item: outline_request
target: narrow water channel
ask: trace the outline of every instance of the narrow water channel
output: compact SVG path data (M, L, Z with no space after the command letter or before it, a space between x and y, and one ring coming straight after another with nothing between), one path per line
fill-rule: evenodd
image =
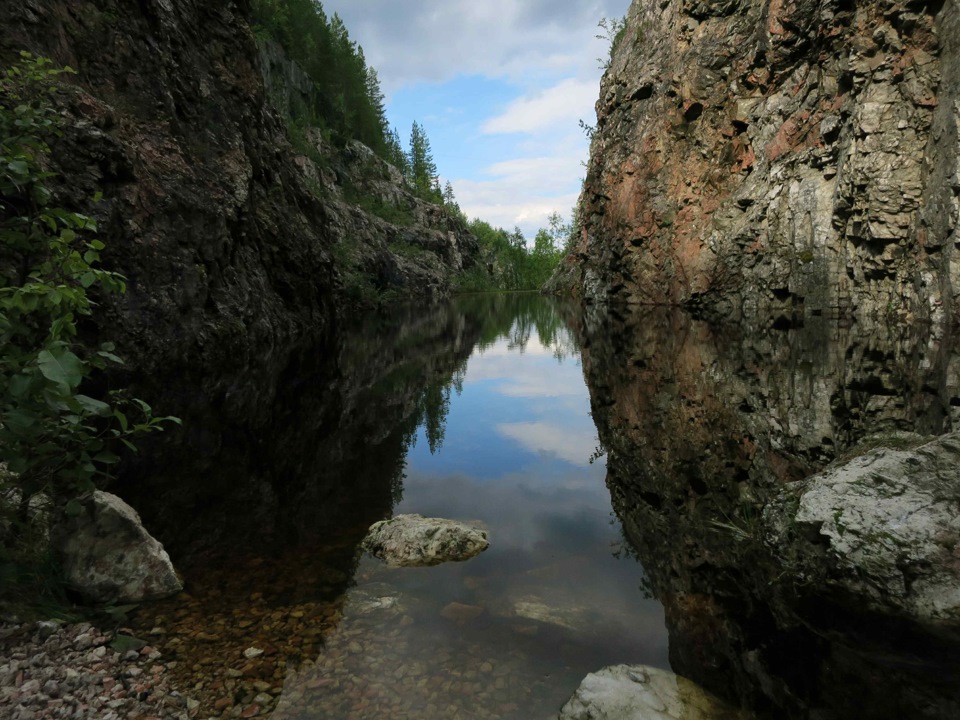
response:
M630 662L669 667L662 605L648 596L644 570L626 544L605 483L605 463L594 426L577 343L570 329L571 309L535 295L463 297L447 306L378 318L357 329L341 350L341 414L333 423L288 416L274 420L259 443L278 443L280 448L251 453L249 439L218 436L220 464L250 477L233 479L247 509L217 510L218 499L193 497L194 508L209 508L209 525L186 527L168 521L166 538L187 579L187 593L175 600L139 610L136 630L173 652L182 681L194 689L207 712L267 714L275 718L551 718L587 673L613 663ZM391 513L411 513L478 522L489 531L490 549L470 561L425 568L392 568L356 550L367 525ZM303 438L302 424L322 429L322 437Z

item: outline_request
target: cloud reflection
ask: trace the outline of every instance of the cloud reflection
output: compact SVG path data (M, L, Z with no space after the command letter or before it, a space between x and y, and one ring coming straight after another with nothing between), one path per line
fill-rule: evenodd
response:
M595 447L595 440L593 434L584 434L581 428L575 430L543 421L504 423L496 424L496 430L502 435L518 442L531 452L555 456L570 464L586 468Z

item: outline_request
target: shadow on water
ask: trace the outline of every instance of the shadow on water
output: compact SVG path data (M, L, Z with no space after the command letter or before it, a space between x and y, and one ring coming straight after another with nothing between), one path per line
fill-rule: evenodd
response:
M274 718L526 718L551 716L587 672L614 661L667 665L662 608L637 591L645 576L640 565L613 557L622 532L611 515L602 462L594 462L595 436L572 325L576 312L536 295L465 296L443 307L401 309L348 330L337 348L290 348L228 377L188 380L165 392L180 404L164 411L182 416L187 432L149 448L124 490L185 575L186 592L177 598L139 609L135 629L164 648L183 687L197 687L202 716L236 712L272 712ZM395 512L413 512L479 522L490 530L492 548L471 562L395 570L358 553L358 544L370 524Z
M936 434L956 429L960 405L960 357L953 341L896 327L840 328L824 323L793 330L746 333L737 328L709 326L678 312L651 310L586 318L578 333L594 419L607 453L607 480L613 504L666 612L672 669L764 717L829 718L960 718L960 650L954 641L928 634L907 620L876 616L823 599L818 588L781 582L788 570L759 537L764 504L783 484L803 478L858 446L887 442L897 431Z

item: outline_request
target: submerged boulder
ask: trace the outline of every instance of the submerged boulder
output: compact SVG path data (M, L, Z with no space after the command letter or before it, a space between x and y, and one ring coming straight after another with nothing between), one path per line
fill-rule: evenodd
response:
M911 451L878 448L841 466L825 470L802 483L795 514L782 527L796 526L801 531L793 535L799 538L797 574L815 579L818 586L837 596L880 613L903 617L935 630L960 631L960 433L950 433Z
M430 566L449 561L461 561L469 559L486 550L489 544L484 530L451 520L439 518L426 518L417 514L405 514L371 525L362 547L368 552L394 566Z
M81 513L67 521L57 532L55 542L66 580L72 588L85 598L95 602L136 602L170 596L182 590L182 585L163 546L147 532L135 510L117 496L97 490L82 505Z
M615 665L587 675L573 695L561 709L558 720L746 720L749 715L724 703L688 679L660 669L639 665Z

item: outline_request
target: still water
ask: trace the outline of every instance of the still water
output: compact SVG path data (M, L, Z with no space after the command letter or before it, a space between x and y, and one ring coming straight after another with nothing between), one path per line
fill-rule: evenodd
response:
M158 644L172 652L180 678L202 703L201 716L241 712L281 718L549 718L555 714L586 674L612 663L627 662L669 667L662 605L645 593L646 573L626 546L605 485L605 463L593 422L577 343L569 327L575 318L572 310L536 295L463 297L444 307L377 319L356 330L340 351L339 418L305 423L323 435L291 450L289 435L302 433L303 419L270 423L284 450L239 465L268 489L236 491L263 511L258 519L237 519L240 508L220 528L214 520L191 540L191 528L168 530L169 546L187 578L186 595L139 611L137 632L159 636ZM391 568L356 551L367 525L390 514L411 513L477 522L489 531L490 549L472 560L426 568ZM226 429L219 444L221 454L239 453ZM194 498L191 513L211 502ZM291 462L298 451L309 459Z

